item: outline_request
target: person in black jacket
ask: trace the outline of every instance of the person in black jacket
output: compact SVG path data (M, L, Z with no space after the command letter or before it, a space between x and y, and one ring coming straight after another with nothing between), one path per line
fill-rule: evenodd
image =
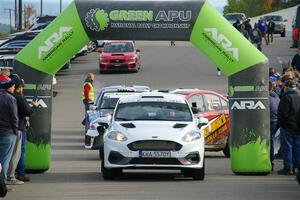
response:
M29 177L25 176L25 155L26 133L26 117L30 117L31 115L34 111L37 106L37 102L32 102L33 107L31 108L26 99L23 92L24 88L24 82L23 80L19 78L15 78L14 80L15 84L15 91L13 94L17 101L18 113L19 122L18 127L18 132L19 132L14 150L14 153L11 160L10 165L8 172L8 178L7 182L10 184L21 184L25 182L30 181ZM15 176L16 168L19 167L17 171L17 179Z
M297 82L294 80L287 80L284 85L284 94L279 104L278 111L278 122L280 127L281 141L281 152L283 159L283 165L284 165L283 169L279 170L277 174L284 175L292 175L293 173L292 169L297 166L299 172L300 168L300 118L299 120L300 114L300 96L299 92L297 88Z
M0 98L0 131L0 162L2 165L2 176L6 182L7 177L7 173L15 142L18 129L18 125L17 104L16 99L11 95L14 91L14 82L8 77L2 77L0 84Z
M298 51L297 54L295 54L292 60L292 63L291 64L295 71L296 69L299 73L300 71L300 47L298 47Z
M275 29L275 24L272 18L271 18L269 22L268 21L267 30L267 37L269 45L271 43L273 43L273 36Z

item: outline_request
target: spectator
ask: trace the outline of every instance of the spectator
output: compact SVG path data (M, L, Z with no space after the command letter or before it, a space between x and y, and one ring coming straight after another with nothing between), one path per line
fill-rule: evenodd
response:
M13 68L9 67L2 66L1 68L0 66L1 69L0 76L10 76L10 70L13 70L11 69Z
M261 45L262 43L262 36L257 24L255 24L251 34L250 36L252 44L255 45L258 50L262 51Z
M280 75L277 73L276 72L274 68L272 67L270 67L269 70L269 77L273 80L275 81L273 82L277 82L280 78Z
M2 79L0 93L0 149L0 162L2 165L2 176L6 182L7 178L7 173L10 161L15 143L18 130L18 123L17 106L16 99L11 95L14 91L15 87L13 80L6 76L6 80Z
M273 36L275 29L275 24L272 18L271 18L268 23L267 28L267 34L268 44L274 43L273 42Z
M271 129L270 138L270 158L272 166L272 171L274 166L273 160L274 162L274 143L275 135L279 127L278 128L277 121L277 112L280 99L279 99L278 95L274 92L273 91L273 85L271 81L269 81L269 93L270 111L270 131Z
M251 19L250 18L246 18L248 19L244 22L244 26L246 33L247 31L248 38L250 38L252 31L252 27L250 23Z
M292 60L291 66L292 64L293 69L299 72L300 72L300 47L298 47L298 49L297 54L295 54Z
M300 121L300 97L299 92L297 88L297 82L291 79L286 81L284 87L284 95L281 100L279 104L278 113L278 122L280 127L281 143L281 152L283 159L283 169L279 170L277 174L284 175L292 175L293 173L292 169L297 166L299 171L300 161L300 129L298 125Z
M238 18L234 24L233 22L233 26L240 32L241 32L241 23L239 19Z
M264 38L266 43L266 45L268 45L268 41L266 37L267 25L263 19L260 19L258 23L258 29L260 30L262 38Z
M2 198L6 196L7 192L7 189L6 184L2 176L0 175L0 197L2 197ZM2 166L0 162L0 174L2 172Z
M84 105L85 111L85 117L83 121L82 122L83 126L84 124L87 132L88 121L85 120L89 120L87 118L87 111L89 110L89 106L93 104L94 102L94 89L93 85L94 79L94 74L92 73L88 73L85 81L83 86L82 99Z
M18 133L16 143L13 154L11 159L9 168L8 173L7 184L15 185L24 184L24 180L26 182L30 180L30 178L25 176L25 160L24 160L26 137L26 117L29 117L37 106L37 102L32 102L33 107L31 109L27 101L24 96L23 89L24 91L24 82L21 78L16 78L15 81L15 91L13 95L17 101L18 113L19 122L18 127ZM15 175L15 172L18 165L18 163L20 163L20 167L18 171L18 176L16 179Z

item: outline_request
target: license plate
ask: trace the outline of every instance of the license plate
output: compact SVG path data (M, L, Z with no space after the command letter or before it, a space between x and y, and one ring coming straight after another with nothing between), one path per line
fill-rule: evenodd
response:
M140 149L139 153L139 157L146 158L170 158L171 156L171 152L169 151L141 151Z
M118 64L114 64L115 67L120 67L122 65Z

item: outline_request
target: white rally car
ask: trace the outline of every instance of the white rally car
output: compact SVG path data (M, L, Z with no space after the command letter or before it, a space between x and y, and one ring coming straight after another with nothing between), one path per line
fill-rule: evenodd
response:
M102 151L101 167L102 175L105 180L109 180L122 175L124 169L180 169L186 177L191 177L195 180L203 180L205 175L204 164L204 148L205 144L204 139L203 128L208 122L207 118L195 119L193 116L192 110L187 102L183 97L172 94L153 92L148 92L122 97L118 102L112 118L103 118L102 122L108 124L104 137L104 147Z

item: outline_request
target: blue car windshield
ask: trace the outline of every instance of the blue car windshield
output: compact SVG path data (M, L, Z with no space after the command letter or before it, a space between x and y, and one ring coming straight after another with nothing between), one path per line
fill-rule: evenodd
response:
M136 121L134 120L151 121L155 120L162 121L182 121L189 122L193 120L192 115L189 108L187 104L170 102L133 102L131 103L123 103L119 104L115 116L115 121Z

